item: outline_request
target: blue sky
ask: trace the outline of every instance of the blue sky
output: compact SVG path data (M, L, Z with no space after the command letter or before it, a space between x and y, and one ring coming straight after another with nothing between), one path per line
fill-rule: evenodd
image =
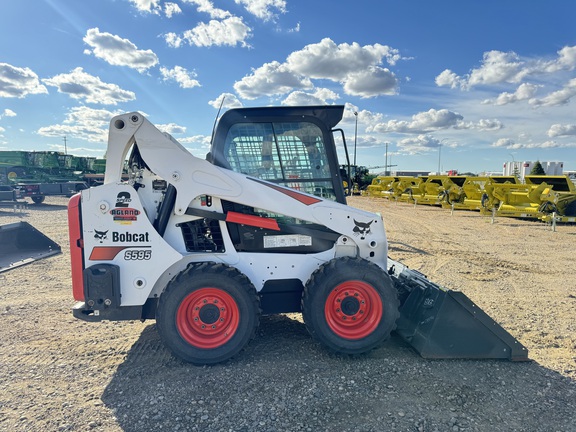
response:
M283 0L23 0L2 2L0 9L0 150L64 150L64 136L69 154L101 156L105 153L108 123L112 115L136 110L142 112L161 129L170 133L195 155L204 157L219 103L225 95L224 107L280 105L346 104L342 128L346 131L349 147L353 147L356 120L358 124L357 163L369 166L384 166L386 147L392 169L433 171L455 169L464 172L500 171L505 160L563 161L565 170L576 170L576 1L444 0L439 2L406 0L307 1Z

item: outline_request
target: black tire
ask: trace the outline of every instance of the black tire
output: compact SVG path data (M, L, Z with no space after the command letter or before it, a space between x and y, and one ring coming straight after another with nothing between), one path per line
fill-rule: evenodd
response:
M170 282L160 297L156 314L156 323L159 334L162 340L175 356L187 362L199 365L206 365L224 362L240 352L255 335L259 322L260 309L256 290L248 278L237 270L224 264L206 263L190 264Z
M31 198L34 203L36 204L40 204L44 202L45 198L45 196L32 196Z
M362 354L380 346L396 327L396 321L399 316L399 302L397 292L389 275L378 266L364 259L344 257L331 260L323 265L313 273L305 287L302 300L303 317L308 330L314 338L335 352L345 354Z

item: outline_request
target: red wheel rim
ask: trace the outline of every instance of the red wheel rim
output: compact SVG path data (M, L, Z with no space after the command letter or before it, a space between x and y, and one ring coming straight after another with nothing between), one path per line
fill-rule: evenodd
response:
M336 286L330 293L325 304L325 317L329 327L336 335L344 339L355 340L363 338L369 335L378 327L383 315L383 307L381 299L375 288L369 284L362 281L354 280L342 283Z
M177 311L176 324L178 331L184 340L193 346L204 349L212 349L222 346L232 338L238 329L240 315L237 303L232 296L225 291L217 288L201 288L191 293L184 298Z

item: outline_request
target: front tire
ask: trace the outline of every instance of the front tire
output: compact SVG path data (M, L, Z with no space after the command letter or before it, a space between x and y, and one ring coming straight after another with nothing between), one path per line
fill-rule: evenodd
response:
M346 354L362 354L379 346L387 339L396 326L396 321L399 316L399 302L396 290L389 276L378 266L364 259L347 257L334 259L323 265L313 273L305 288L302 301L303 318L309 331L313 337L335 352Z
M206 365L224 362L240 352L254 336L259 323L260 310L256 290L247 277L234 268L222 264L208 263L190 264L169 283L160 298L156 315L157 329L162 340L175 356L187 362L199 365Z

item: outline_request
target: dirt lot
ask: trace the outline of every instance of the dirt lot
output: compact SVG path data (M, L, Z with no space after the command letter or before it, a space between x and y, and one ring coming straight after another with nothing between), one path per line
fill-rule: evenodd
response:
M394 203L358 196L349 201L354 206L384 214L392 257L426 274L431 280L465 293L528 348L532 363L460 360L442 361L423 360L396 336L371 354L356 359L332 355L310 338L298 315L263 317L257 337L237 359L214 367L194 367L174 359L160 343L153 321L87 324L72 318L65 198L48 199L44 205L32 206L22 218L10 211L0 211L0 225L24 219L63 246L63 254L0 274L0 431L142 431L147 430L208 431L576 431L576 275L575 256L576 226L559 226L556 233L542 223L502 218L494 223L474 212L454 212L437 208Z

